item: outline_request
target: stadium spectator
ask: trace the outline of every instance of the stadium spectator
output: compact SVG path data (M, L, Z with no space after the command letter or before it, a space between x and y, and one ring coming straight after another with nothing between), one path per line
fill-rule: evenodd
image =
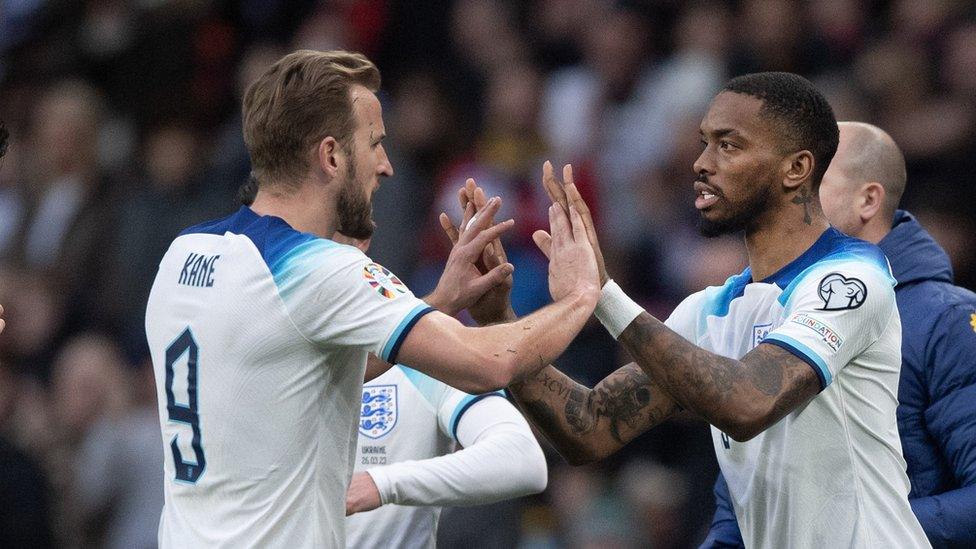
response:
M904 157L891 137L873 125L848 122L840 124L840 144L820 190L824 210L832 224L847 234L878 244L890 261L897 282L896 296L903 329L901 374L898 392L899 431L911 486L910 503L933 547L966 547L976 545L976 362L976 294L954 285L949 258L910 213L897 209L906 181ZM717 509L709 536L702 547L734 547L743 545L723 477L718 478L715 489Z
M121 373L125 385L130 388L132 399L114 415L103 415L93 422L80 443L73 465L74 474L71 487L76 512L91 544L108 549L148 549L156 546L160 513L163 505L162 477L158 474L162 468L162 456L159 450L160 441L151 365L147 363L135 369ZM111 475L105 475L105 471L112 471Z

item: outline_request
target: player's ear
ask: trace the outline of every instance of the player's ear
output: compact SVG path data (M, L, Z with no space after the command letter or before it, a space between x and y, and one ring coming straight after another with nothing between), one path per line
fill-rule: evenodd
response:
M886 193L884 188L880 183L874 182L869 182L862 185L857 194L856 199L857 210L862 222L867 223L881 211L886 197Z
M343 161L341 147L335 138L331 136L327 136L319 142L315 155L316 167L324 173L330 181L338 175L340 165Z
M787 156L783 161L783 168L784 174L783 181L784 185L788 191L795 190L808 181L812 176L814 165L814 159L812 153L806 150L801 150Z

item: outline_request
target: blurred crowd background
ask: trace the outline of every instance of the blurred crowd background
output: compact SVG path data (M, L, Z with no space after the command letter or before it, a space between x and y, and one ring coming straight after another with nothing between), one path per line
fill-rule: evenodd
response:
M915 212L951 255L959 284L976 288L976 250L973 246L976 149L976 4L951 0L748 0L736 1L480 0L6 0L0 3L0 116L13 136L0 170L0 298L8 325L0 340L0 493L17 500L0 502L0 523L26 526L38 547L154 547L162 494L162 451L143 327L144 306L159 258L180 228L233 211L250 166L241 136L240 100L246 84L282 54L298 48L357 50L372 58L381 69L388 150L397 173L376 194L377 231L370 253L422 295L433 288L449 246L435 218L443 210L458 218L454 192L468 176L504 199L503 215L518 221L505 243L515 267L515 310L524 314L547 302L546 263L530 240L531 231L545 226L546 199L539 184L542 160L575 164L581 190L593 208L611 272L624 288L658 316L666 316L682 297L742 270L746 261L740 238L701 239L696 230L691 167L700 150L697 127L710 99L730 76L762 70L794 71L812 79L831 101L839 119L870 121L889 131L908 157L909 182L903 205ZM691 547L702 539L713 509L710 490L717 470L706 425L683 416L648 433L614 458L594 466L571 468L550 451L550 488L539 496L483 508L448 510L442 520L441 547ZM590 385L627 360L600 326L588 326L558 365Z

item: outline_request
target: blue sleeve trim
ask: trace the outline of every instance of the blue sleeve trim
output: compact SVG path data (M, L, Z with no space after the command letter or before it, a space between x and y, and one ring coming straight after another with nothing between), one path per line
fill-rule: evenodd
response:
M384 347L381 358L389 363L396 363L396 359L401 345L406 336L421 317L436 310L425 304L419 304L406 315L391 335Z
M782 348L790 352L810 365L819 378L822 392L832 381L832 375L826 363L818 354L808 347L800 342L788 336L781 334L772 333L765 338L762 342L772 344Z
M505 398L504 394L500 391L499 391L477 395L470 395L464 398L458 405L452 415L450 423L450 429L453 437L457 442L457 429L461 418L468 409L476 403L488 397L498 397Z

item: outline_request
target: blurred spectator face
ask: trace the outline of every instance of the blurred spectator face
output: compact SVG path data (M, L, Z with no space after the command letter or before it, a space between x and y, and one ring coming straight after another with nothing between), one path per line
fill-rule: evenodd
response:
M775 133L759 115L762 101L747 95L724 91L716 96L701 124L705 148L692 166L697 176L695 187L698 197L695 204L701 215L701 231L706 237L732 233L745 229L750 222L766 209L778 178L778 165L782 158L777 152L778 147ZM718 135L718 130L731 130L730 134Z
M943 71L943 78L957 95L971 99L976 95L976 24L969 24L955 30L949 37L946 56L944 60Z
M761 58L777 58L792 51L799 36L797 29L802 10L798 3L793 0L748 0L743 7L738 27L742 32L740 36ZM765 66L769 70L787 68L779 66Z
M683 509L688 497L688 479L679 471L648 461L638 459L627 464L619 474L618 483L621 492L627 500L629 507L635 510L638 524L643 527L645 540L650 547L661 549L680 546L673 533L680 530Z
M875 45L863 53L855 63L855 75L862 87L869 95L889 104L908 105L919 101L926 93L926 80L919 76L926 74L926 61L922 51L918 48L892 40L886 40Z
M487 114L488 123L493 130L505 133L526 133L534 131L537 119L541 84L538 72L529 66L519 66L509 70L495 72L489 83Z
M116 415L123 410L128 401L129 386L122 355L115 343L104 337L89 334L78 336L67 343L55 360L52 393L55 416L68 434L80 436L96 421L102 417Z
M588 28L585 46L585 56L589 65L603 77L612 96L626 95L639 75L642 62L646 55L646 46L649 42L649 31L643 19L635 12L623 9L618 9L610 12L598 23Z
M18 357L29 357L36 356L50 346L54 335L61 326L63 314L63 305L49 281L37 273L8 270L0 272L0 300L4 305L4 316L7 324L1 340L3 348L11 355Z
M396 93L391 123L392 134L396 137L397 143L409 152L426 151L436 146L445 136L450 119L450 106L432 78L422 73L409 75L402 83Z
M58 85L46 92L41 98L37 106L34 131L36 149L43 173L50 176L57 176L76 171L85 171L93 169L97 159L97 141L99 121L99 111L98 98L94 90L86 84L79 82L67 82Z
M896 34L911 42L932 38L942 30L952 12L953 0L927 0L922 2L915 0L897 0L892 9L892 23Z
M149 138L146 147L146 163L151 182L162 190L174 190L186 186L194 169L193 161L197 158L196 136L188 128L175 126L166 126L152 133Z
M486 2L482 0L460 0L455 6L452 16L451 29L452 39L464 59L472 66L486 72L503 69L509 64L522 58L522 53L526 48L511 23L511 15L502 2Z
M16 403L18 381L13 373L4 365L0 363L0 431L4 430L7 420L11 413Z
M675 28L674 35L679 50L701 52L717 57L725 56L730 34L731 18L728 10L722 3L712 3L697 3L688 8L680 15Z
M576 34L584 30L595 17L599 17L602 6L606 2L602 0L542 0L535 3L535 10L533 20L539 31L545 39L552 41L571 40L575 39Z
M865 11L866 3L856 0L815 0L809 4L809 12L816 32L832 43L840 42L848 45L861 35L866 17Z

